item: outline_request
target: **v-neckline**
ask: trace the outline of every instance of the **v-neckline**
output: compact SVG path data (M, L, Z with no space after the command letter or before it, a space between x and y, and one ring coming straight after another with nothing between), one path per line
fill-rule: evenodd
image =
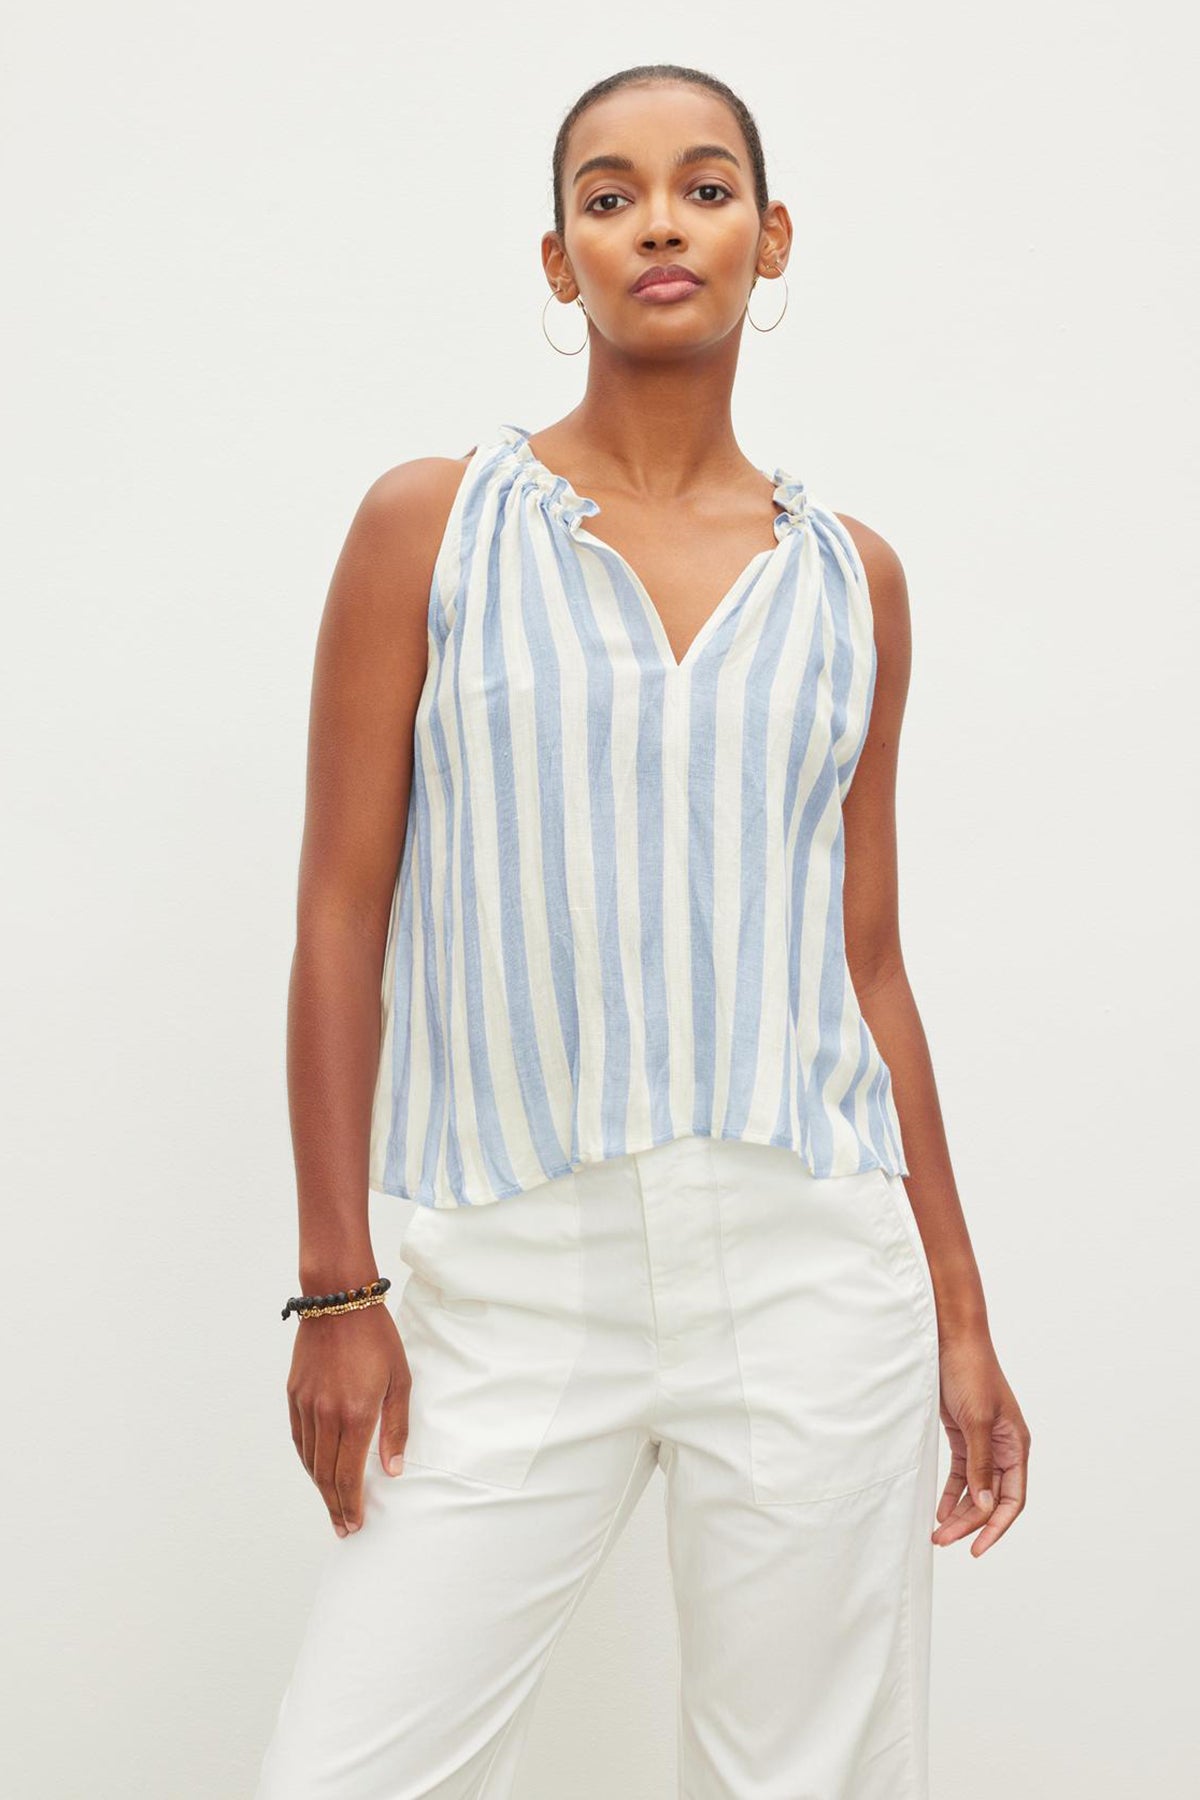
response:
M554 473L531 451L529 429L504 423L502 433L538 485L549 511L564 523L573 536L614 559L637 596L667 674L682 679L751 582L782 552L792 533L807 519L808 503L804 485L781 467L757 470L772 486L772 496L778 508L774 521L776 544L755 553L701 624L680 658L675 655L662 616L640 576L622 552L586 528L582 521L601 512L598 501L577 492L565 477Z

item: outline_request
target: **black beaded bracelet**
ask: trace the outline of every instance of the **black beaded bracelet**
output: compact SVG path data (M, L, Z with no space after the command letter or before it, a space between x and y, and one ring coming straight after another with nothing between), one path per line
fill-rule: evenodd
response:
M389 1278L381 1277L362 1287L323 1295L294 1297L289 1299L281 1315L284 1322L294 1310L302 1317L311 1317L326 1313L339 1313L381 1303L391 1284Z

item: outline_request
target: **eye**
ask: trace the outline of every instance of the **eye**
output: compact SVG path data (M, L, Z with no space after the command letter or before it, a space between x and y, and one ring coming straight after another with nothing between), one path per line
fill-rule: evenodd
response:
M597 201L602 200L614 199L619 200L625 197L612 192L606 192L595 196L586 204L583 210L587 212L595 209ZM617 209L611 208L600 209L610 212Z
M610 191L593 196L583 208L585 212L596 212L611 213L621 208L597 205L599 202L611 200L620 201L626 200L626 196ZM706 203L719 205L733 198L732 192L722 184L714 181L697 184L690 192L695 193L705 189L721 198Z

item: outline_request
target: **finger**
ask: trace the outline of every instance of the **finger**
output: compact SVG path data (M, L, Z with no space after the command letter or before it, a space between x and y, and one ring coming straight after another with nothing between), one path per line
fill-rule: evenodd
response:
M966 1479L966 1452L964 1435L953 1416L944 1405L941 1414L950 1452L950 1463L943 1489L936 1511L938 1522L945 1522L950 1516L962 1493Z
M315 1421L311 1405L306 1402L299 1404L301 1428L301 1458L307 1473L312 1477L316 1434Z
M990 1515L992 1509L985 1510L978 1506L968 1491L962 1495L950 1517L939 1524L932 1535L932 1541L939 1545L952 1543L984 1523Z
M1004 1534L1024 1509L1026 1496L1026 1466L1023 1460L1002 1471L1000 1478L1000 1492L995 1509L971 1547L972 1555L979 1556Z
M991 1513L995 1504L994 1482L995 1478L993 1436L993 1419L974 1421L967 1430L967 1476L970 1493L977 1509L984 1517Z
M955 1480L948 1480L936 1510L936 1516L939 1524L945 1523L952 1515L954 1508L958 1503L962 1493L962 1482Z
M939 1524L931 1535L934 1544L948 1544L975 1529L991 1515L995 1505L992 1421L976 1421L960 1430L960 1439L965 1445L965 1454L960 1450L956 1451L938 1510ZM950 1501L956 1493L958 1497L951 1508Z
M965 1470L961 1465L953 1464L946 1479L936 1511L936 1516L939 1522L945 1522L950 1516L961 1498L966 1484L965 1477Z
M334 1420L320 1418L319 1414L316 1418L316 1430L312 1476L329 1512L335 1530L339 1536L347 1536L348 1530L342 1515L341 1503L336 1484L335 1476L341 1428Z
M976 1557L984 1553L1008 1528L1021 1510L1015 1503L1001 1499L997 1501L995 1508L971 1545L971 1554Z
M365 1465L370 1443L370 1432L365 1435L360 1431L352 1436L342 1435L339 1445L334 1479L340 1507L341 1517L348 1533L356 1532L362 1525L362 1495Z
M411 1388L411 1377L408 1370L397 1371L385 1397L382 1408L379 1445L381 1461L385 1471L394 1476L402 1474L404 1455L408 1433L409 1399Z

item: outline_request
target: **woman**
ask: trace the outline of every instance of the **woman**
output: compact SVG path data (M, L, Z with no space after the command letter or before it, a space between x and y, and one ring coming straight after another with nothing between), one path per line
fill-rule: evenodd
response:
M724 84L692 69L624 70L585 93L563 123L554 153L555 227L542 241L550 287L587 315L588 383L575 411L544 431L498 425L463 458L415 460L381 476L360 506L333 580L318 650L288 1059L299 1190L301 1296L289 1397L294 1442L337 1531L263 1769L259 1800L509 1794L534 1699L556 1641L655 1468L662 1469L680 1642L679 1779L691 1800L763 1794L860 1800L926 1793L931 1547L972 1535L981 1555L1023 1510L1029 1432L996 1358L898 935L894 790L909 667L909 611L901 563L877 533L829 508L783 468L756 469L735 445L729 410L744 316L757 280L782 279L793 237L786 207L770 199L754 120ZM400 1252L412 1272L392 1317L368 1236L367 1187L413 1201ZM953 1454L933 1528L940 1412Z

